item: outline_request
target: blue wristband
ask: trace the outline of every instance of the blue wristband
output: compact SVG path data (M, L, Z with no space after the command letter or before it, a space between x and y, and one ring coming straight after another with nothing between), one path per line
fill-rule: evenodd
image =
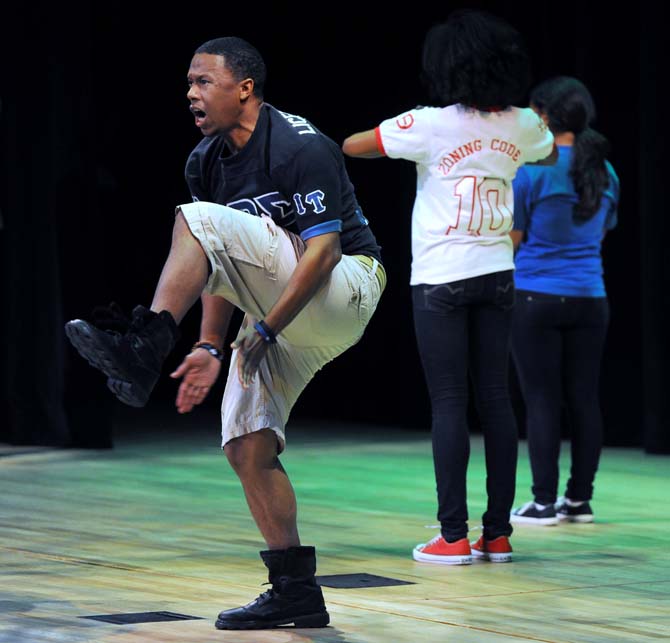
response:
M253 325L256 330L266 343L271 344L275 344L277 341L276 335L264 321L260 320Z

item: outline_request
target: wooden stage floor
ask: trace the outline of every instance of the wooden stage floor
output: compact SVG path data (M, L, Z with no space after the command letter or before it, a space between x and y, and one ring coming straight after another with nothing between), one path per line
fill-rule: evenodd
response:
M670 639L670 458L630 449L605 449L594 502L595 524L548 527L517 526L512 540L516 559L510 564L479 563L453 567L415 563L411 548L435 535L435 498L429 435L424 432L302 421L289 427L289 443L283 461L297 490L302 543L317 545L319 576L367 574L406 582L389 586L353 588L323 587L332 622L328 628L233 632L216 631L212 623L219 610L245 604L268 587L258 552L263 547L236 479L219 448L217 418L154 419L138 411L133 421L153 424L149 433L138 424L126 426L112 450L61 450L0 447L0 643L205 643L219 641L259 643L395 643L644 642ZM482 442L474 435L469 473L470 537L476 538L485 500ZM81 617L163 611L197 618L187 620L117 624ZM529 500L529 470L524 442L520 449L517 502Z

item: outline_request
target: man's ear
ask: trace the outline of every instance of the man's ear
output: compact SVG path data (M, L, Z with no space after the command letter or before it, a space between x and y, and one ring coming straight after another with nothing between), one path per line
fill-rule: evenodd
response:
M239 88L240 101L245 102L249 97L253 95L254 85L255 85L253 79L248 78L241 81L238 86Z

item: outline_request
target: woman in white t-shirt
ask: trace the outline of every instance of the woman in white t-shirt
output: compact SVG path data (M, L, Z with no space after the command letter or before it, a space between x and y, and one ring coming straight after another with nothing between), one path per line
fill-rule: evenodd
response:
M441 533L427 543L416 545L412 556L418 561L445 564L470 564L472 555L498 563L512 560L510 513L514 499L518 437L508 390L507 376L511 314L514 299L512 229L513 194L511 182L521 164L534 162L553 163L556 157L552 133L531 109L512 106L524 100L530 79L528 57L518 32L502 20L483 11L457 11L427 33L423 49L423 72L441 107L416 108L382 122L377 128L347 137L342 148L348 156L403 158L417 163L417 186L412 218L412 257L411 280L416 337L432 405L432 439ZM470 447L467 421L468 373L471 377L486 453L488 507L482 518L483 535L472 545L467 538L466 474Z

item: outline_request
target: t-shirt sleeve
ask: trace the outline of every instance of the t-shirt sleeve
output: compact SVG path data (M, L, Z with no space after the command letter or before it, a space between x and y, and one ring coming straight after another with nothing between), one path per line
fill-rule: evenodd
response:
M554 143L554 137L550 130L540 117L532 110L528 108L527 111L528 122L523 161L525 163L532 162L546 158L551 154Z
M530 210L530 189L531 185L530 178L525 168L520 167L513 181L514 204L513 217L513 229L523 231L526 229Z
M417 162L422 162L428 159L430 151L430 143L432 136L430 117L430 109L415 109L384 121L375 129L379 151L391 158L399 158Z
M605 219L605 229L608 230L615 228L618 222L618 206L620 195L620 185L618 176L609 162L606 163L610 179L610 184L607 191L608 195L611 195L610 206Z
M277 177L282 190L292 201L296 214L296 225L303 240L326 233L342 231L342 178L340 164L335 152L324 139L315 138L300 149L290 162L278 171Z

